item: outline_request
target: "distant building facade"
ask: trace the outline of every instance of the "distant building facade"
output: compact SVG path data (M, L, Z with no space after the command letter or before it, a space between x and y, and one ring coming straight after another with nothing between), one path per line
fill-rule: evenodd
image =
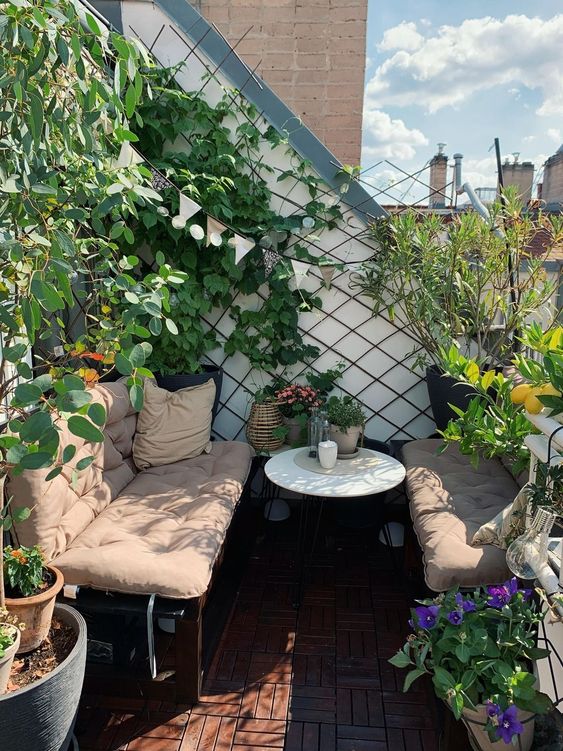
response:
M258 74L335 155L343 163L356 165L360 162L366 47L367 0L191 0L197 9L224 34L251 70L255 69Z

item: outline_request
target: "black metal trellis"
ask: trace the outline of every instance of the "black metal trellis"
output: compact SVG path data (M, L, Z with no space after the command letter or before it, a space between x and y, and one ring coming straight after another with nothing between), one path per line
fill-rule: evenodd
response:
M412 425L422 417L431 425L431 419L428 405L415 397L424 379L413 372L404 359L391 353L385 346L394 337L403 337L414 345L416 341L404 327L399 326L384 315L380 318L392 329L376 342L358 328L366 324L365 319L360 325L343 314L342 309L350 303L371 315L372 311L368 300L357 293L352 293L347 284L345 271L337 271L330 285L346 298L330 311L322 310L322 318L307 328L300 328L301 334L320 347L321 352L316 361L297 370L296 377L308 370L320 372L314 365L329 353L345 363L344 376L355 367L365 378L366 384L355 391L344 388L343 392L360 399L378 380L392 397L377 413L366 405L371 414L368 424L379 418L389 426L390 438L402 437L413 438L419 437ZM340 264L361 263L374 253L374 247L367 236L365 225L355 232L346 222L338 226L338 239L329 249L323 247L314 239L307 235L297 236L288 243L282 260L287 263L291 258L286 255L298 242L336 266ZM229 397L220 407L220 414L230 415L240 421L236 435L217 435L221 438L240 438L244 429L245 415L233 407L233 398L248 385L254 371L250 364L237 375L228 368L229 357L218 357L216 364L224 367L228 377L234 384ZM206 72L200 93L213 81L224 88L217 77L221 64L211 68L198 49L204 37L192 42L188 40L173 27L168 29L189 49L183 59L195 58ZM329 187L318 186L320 199L337 196L344 218L354 216L358 211L365 216L361 206L371 199L366 196L357 206L346 203L346 197ZM272 196L292 207L291 216L307 213L304 205L290 195L300 182L306 187L306 183L295 176L291 190L285 194L270 185ZM364 361L370 354L379 352L390 361L375 380ZM338 338L328 346L319 328L325 321L337 323L345 329ZM365 352L355 359L345 355L346 340L352 333L365 343ZM393 384L393 372L397 369L404 369L411 374L412 383L402 390ZM218 334L219 340L224 337L221 328L229 311L224 309L215 320L210 316L206 318L206 325ZM136 30L131 27L131 32L147 47L157 62L160 62L154 48L164 32L163 28L159 29L154 40L149 45ZM352 244L366 252L364 258L351 260L342 257L342 248ZM231 96L233 103L238 95L243 95L247 84L256 80L255 71L247 67L249 74L247 80ZM317 265L311 264L310 277L319 281L319 286L312 294L319 294L325 287ZM406 174L396 185L413 179L425 185L419 177L425 169L410 174L389 162L392 167ZM397 404L403 404L410 414L406 420L399 420L390 414ZM264 113L259 111L251 120L242 109L237 112L255 127L264 119ZM250 172L260 177L260 165L244 159ZM196 134L188 133L182 135L188 148ZM392 198L388 190L370 187L378 195L387 195ZM394 202L405 208L410 205L393 197ZM235 44L230 49L223 62L232 54L236 55ZM257 293L257 299L265 301L265 294L262 290ZM426 184L430 195L438 192ZM244 296L238 294L232 304L237 303ZM445 199L448 186L439 192ZM335 170L341 169L341 165L334 162ZM274 166L274 170L281 174L282 169ZM362 171L357 179L363 183Z

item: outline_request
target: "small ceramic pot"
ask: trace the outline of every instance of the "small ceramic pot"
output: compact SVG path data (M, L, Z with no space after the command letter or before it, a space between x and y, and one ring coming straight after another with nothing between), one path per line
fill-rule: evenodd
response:
M353 426L343 430L339 427L335 425L330 425L330 438L338 444L338 454L343 455L350 455L355 452L360 435L362 431L362 426Z
M16 654L25 654L37 648L47 636L50 628L56 596L61 590L64 584L63 573L56 568L50 566L46 567L54 577L54 581L52 585L38 594L29 597L15 598L6 598L6 607L11 614L17 616L18 622L25 623L25 629L22 633L20 646Z
M321 465L324 469L331 469L336 465L338 450L338 444L334 441L323 441L318 444L318 458Z
M288 429L288 433L285 442L292 446L295 444L305 445L306 439L302 426L302 424L297 418L290 418L283 416L283 422Z
M0 659L0 695L6 692L13 662L20 643L21 634L20 630L12 626L8 626L15 632L15 639L11 646L7 648L4 654Z

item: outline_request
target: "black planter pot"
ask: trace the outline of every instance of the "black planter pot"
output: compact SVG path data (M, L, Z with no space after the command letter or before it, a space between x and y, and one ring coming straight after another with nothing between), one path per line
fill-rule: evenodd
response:
M337 523L341 526L351 529L366 529L377 525L381 520L387 492L366 496L360 496L334 500L334 511ZM386 443L365 437L363 443L363 447L388 455L392 455L391 447Z
M453 377L443 374L438 367L433 365L426 369L426 381L432 410L437 429L444 430L450 420L458 417L448 404L452 404L463 410L467 409L469 403L476 393L472 387L458 381Z
M0 748L4 751L66 751L71 748L71 741L84 677L86 654L86 624L82 616L74 609L64 605L55 605L55 616L73 628L77 637L76 643L66 660L50 673L29 686L15 692L0 696Z
M169 391L176 391L180 389L201 384L213 379L215 382L216 390L215 399L212 411L213 421L215 418L218 410L221 392L223 377L223 369L214 365L202 364L203 372L194 374L165 375L158 373L155 374L157 385Z

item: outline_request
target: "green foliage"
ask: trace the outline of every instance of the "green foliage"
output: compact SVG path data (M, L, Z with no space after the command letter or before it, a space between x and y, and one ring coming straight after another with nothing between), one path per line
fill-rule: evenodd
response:
M66 420L71 433L81 439L100 443L105 415L102 405L93 405L89 387L105 372L114 369L127 376L133 403L139 408L139 388L150 351L150 331L170 319L170 288L182 285L188 277L163 263L146 275L138 274L139 258L129 253L123 255L115 240L119 235L132 242L131 225L140 214L154 212L160 198L151 187L151 173L144 165L118 169L115 161L123 143L137 140L128 123L139 101L153 96L140 71L151 63L141 44L101 30L93 17L73 0L12 0L0 5L0 329L3 345L0 361L0 402L8 431L0 435L0 482L8 470L15 474L27 469L50 469L47 481L60 474L63 464L73 461L72 446L59 456L59 422ZM3 506L3 491L0 497L0 518L6 530L14 519ZM75 474L88 465L85 457L72 468ZM0 575L0 607L3 603L3 583Z
M537 353L537 357L529 357L519 354L515 359L515 364L522 376L528 381L536 386L543 387L547 384L553 387L553 391L560 393L544 394L538 393L537 397L544 406L549 408L551 415L560 415L563 411L563 327L555 326L544 332L538 323L534 323L525 329L522 336L522 341L527 349Z
M337 426L342 430L346 430L351 427L360 426L364 425L366 417L361 404L350 396L339 397L331 396L327 403L328 418L330 423Z
M562 517L563 517L563 465L559 464L548 466L540 462L537 467L536 479L533 483L529 483L527 487L527 496L530 504L533 511L540 506Z
M527 319L546 305L558 287L558 280L549 280L544 269L544 261L563 240L563 223L560 217L526 214L510 193L507 207L496 204L491 208L491 219L485 222L474 210L458 214L447 226L438 215L419 216L414 210L378 220L372 225L371 233L379 248L365 267L365 274L356 277L354 284L373 300L375 313L384 312L399 325L406 327L417 342L417 364L442 364L440 354L459 342L464 351L473 351L478 364L502 362L514 352L518 345L515 335L522 330ZM530 254L530 244L540 235L546 252L544 257ZM510 259L514 270L513 285L509 273Z
M450 421L444 431L440 431L445 441L441 451L445 450L449 444L455 444L462 454L470 456L473 465L477 466L480 457L489 459L494 457L505 458L511 467L512 473L516 476L529 467L529 451L524 444L524 438L535 430L525 416L522 406L513 404L511 398L511 392L514 385L514 380L492 370L481 373L479 366L475 360L465 358L454 348L448 351L448 374L453 375L462 383L471 384L476 394L465 411L454 405L449 405L458 417Z
M134 249L146 245L161 252L172 264L188 273L190 279L173 297L173 316L180 335L158 327L151 331L153 351L149 361L153 369L166 373L197 371L205 354L221 344L226 355L241 353L247 356L254 368L270 371L308 360L318 354L317 348L304 343L298 329L298 312L321 307L320 299L289 287L293 274L288 261L278 263L266 278L259 241L274 231L279 239L279 253L318 263L307 251L306 241L290 243L290 237L300 230L304 216L312 217L315 223L312 238L325 229L335 227L340 216L339 208L326 206L321 199L323 183L308 172L309 165L290 150L292 168L277 175L278 191L290 194L297 181L306 185L311 200L301 210L285 218L272 209L272 192L267 181L274 182L273 169L263 162L260 149L276 147L284 142L271 127L263 134L256 124L260 119L258 111L236 91L226 89L222 98L215 106L208 104L202 92L185 93L171 83L173 71L158 70L153 76L154 98L145 99L137 109L138 117L134 128L142 152L179 188L202 206L203 210L243 235L254 239L257 245L237 267L235 263L235 250L226 243L228 231L221 247L206 247L205 240L195 241L188 229L174 229L168 216L141 209L135 229ZM207 327L203 319L214 309L228 312L235 328L224 340ZM163 198L172 215L177 212L179 198L175 189L169 188L163 192ZM202 215L192 221L206 222Z
M515 578L502 585L476 590L473 594L463 595L455 588L433 599L421 600L419 606L411 610L410 625L413 631L402 649L389 661L397 668L409 668L404 687L406 692L417 678L425 674L431 675L436 694L448 704L458 720L464 708L474 709L479 704L491 703L487 727L491 740L498 740L501 736L497 733L498 721L504 711L513 704L520 710L542 714L550 711L552 704L546 695L536 690L534 674L528 672L530 662L547 656L549 651L535 647L538 625L545 617L531 597L531 591L519 589Z
M44 564L44 556L39 546L29 547L22 546L16 549L6 545L3 556L4 576L11 590L11 597L26 597L37 594L43 582Z

